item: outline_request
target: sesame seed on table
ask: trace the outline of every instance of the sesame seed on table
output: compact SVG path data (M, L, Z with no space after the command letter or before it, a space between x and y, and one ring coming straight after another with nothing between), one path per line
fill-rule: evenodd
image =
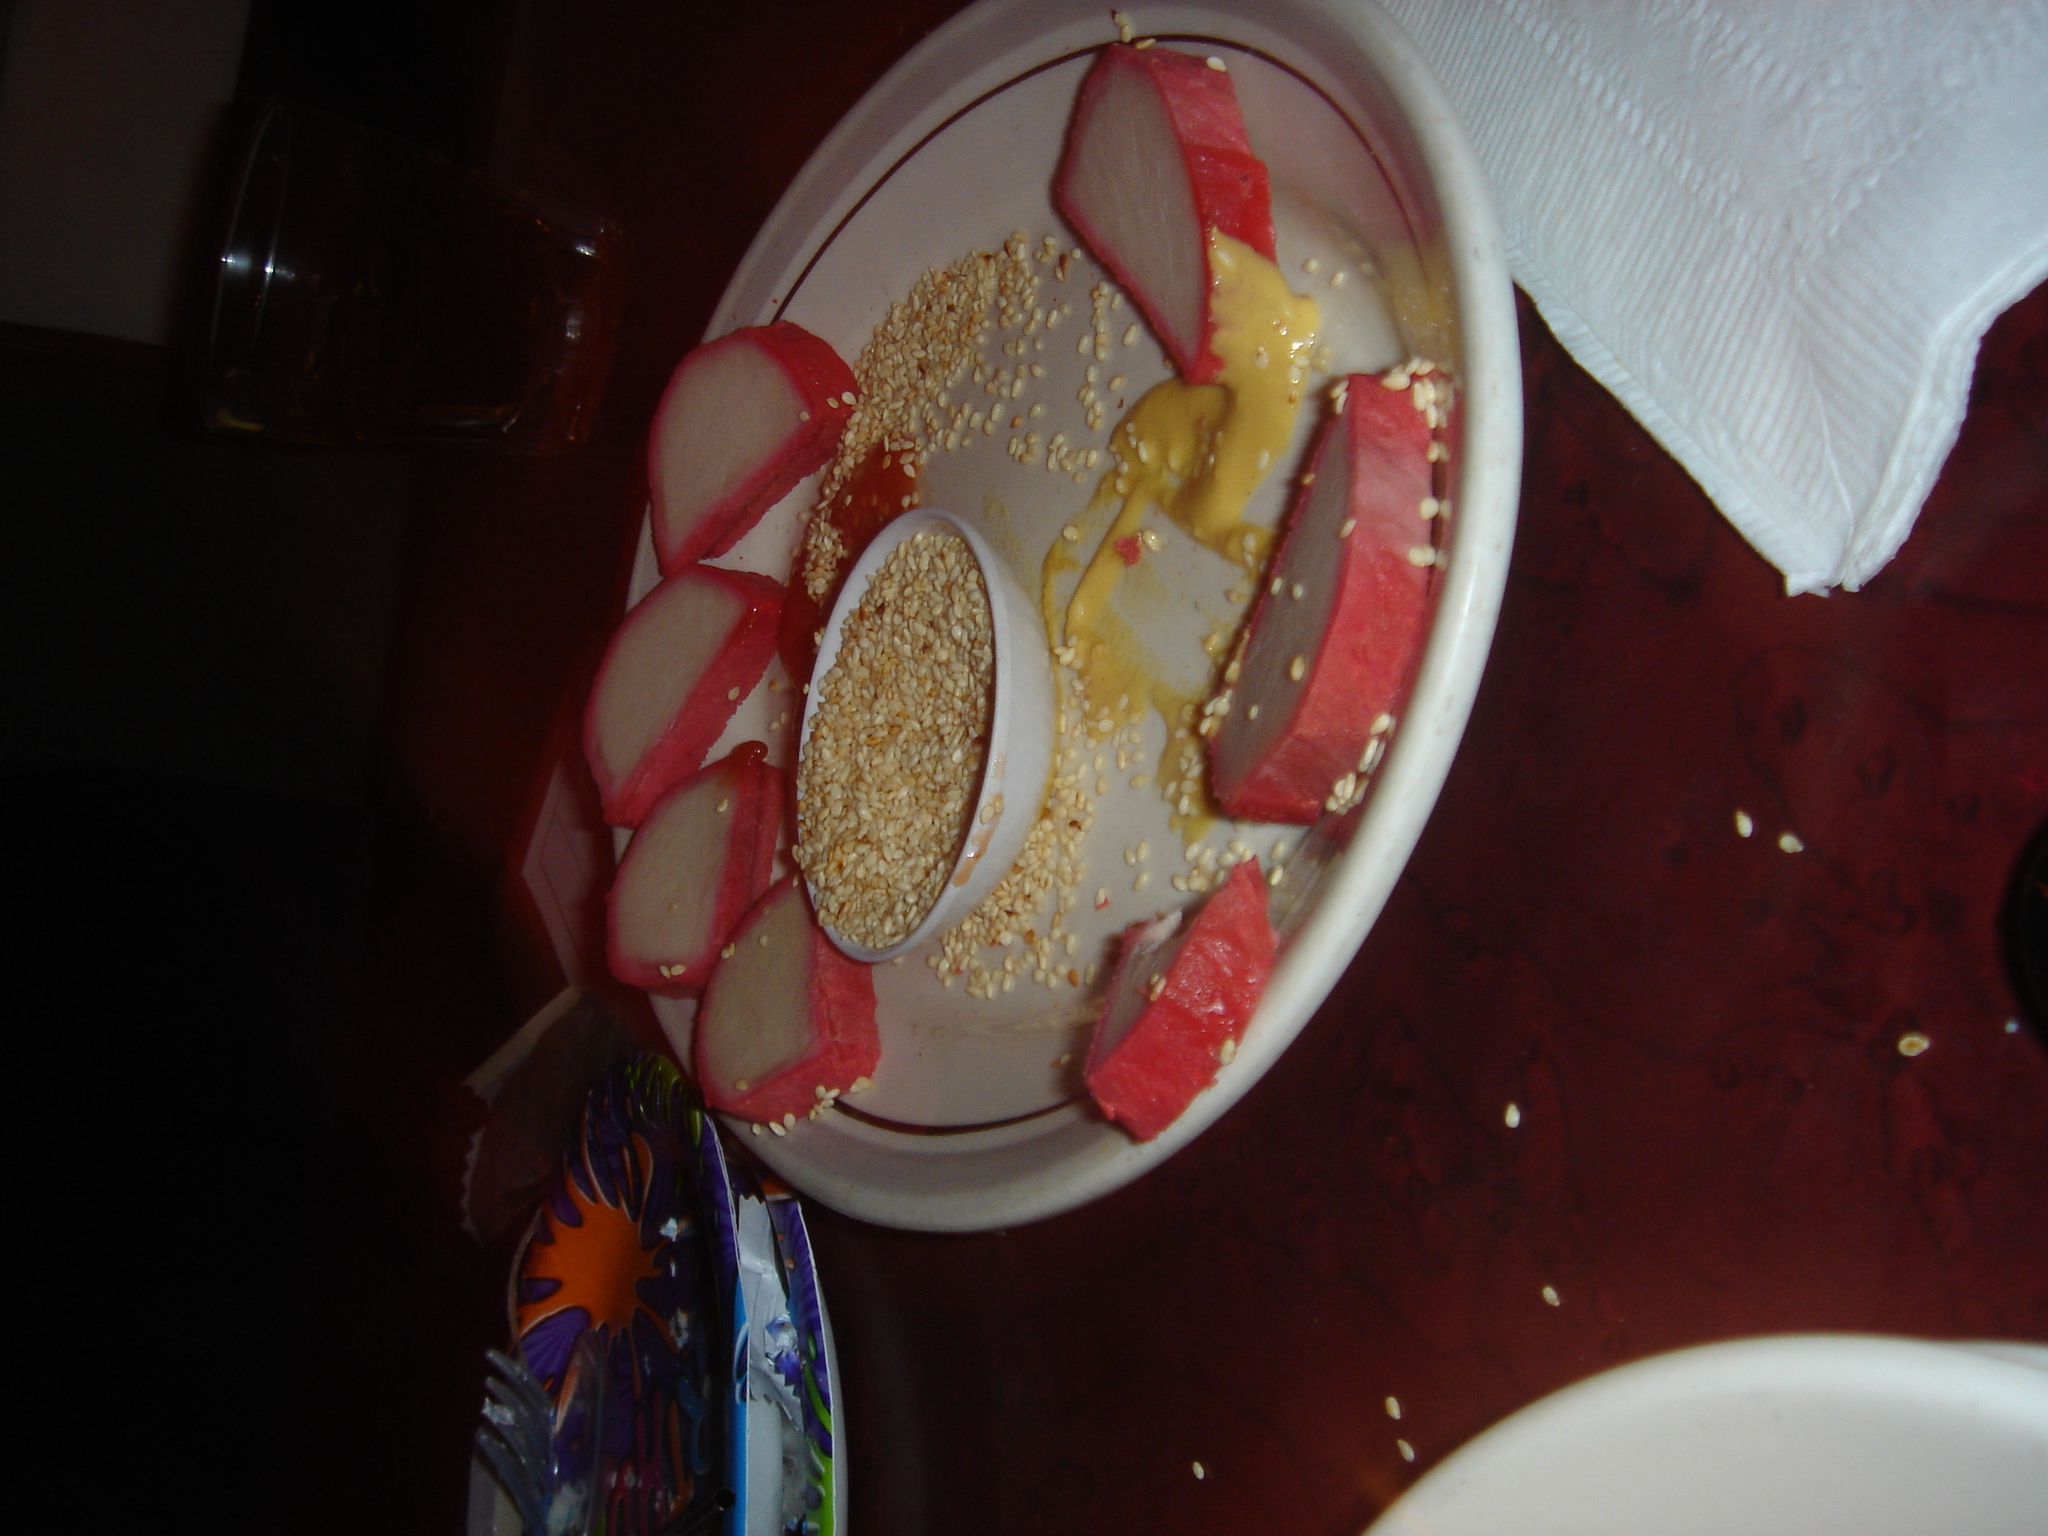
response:
M1692 1342L1801 1328L2048 1340L2048 1051L2011 991L1997 924L2020 846L2048 814L2048 708L2035 658L2048 649L2048 290L1995 323L1979 357L1970 415L1913 538L1863 593L1792 599L1672 460L1524 313L1527 456L1508 596L1477 705L1439 804L1361 955L1295 1045L1220 1123L1141 1182L1067 1216L1006 1232L934 1239L816 1213L813 1232L839 1347L854 1528L912 1536L969 1529L1351 1532L1471 1435L1539 1395L1605 1367ZM585 452L543 465L433 449L421 453L384 725L389 770L447 878L433 956L402 934L369 988L414 1026L355 1070L392 1084L375 1154L421 1210L414 1267L344 1256L337 1282L367 1310L408 1273L419 1413L348 1432L425 1491L396 1520L444 1531L458 1518L482 1343L504 1256L455 1232L456 1184L471 1112L437 1030L506 1037L562 985L538 922L502 910L499 879L559 761L554 720L610 620L641 505L638 431L768 209L843 111L954 5L795 6L776 11L533 0L502 40L493 167L553 197L606 209L633 233L635 257L604 429ZM1180 844L1090 872L1074 898L1166 891ZM1040 268L1045 290L1073 300L1054 345L1119 341L1129 319ZM1028 391L996 430L1046 464ZM1273 1319L1297 1324L1307 1348L1273 1348ZM1091 745L1063 770L1094 784ZM775 89L744 88L772 59Z

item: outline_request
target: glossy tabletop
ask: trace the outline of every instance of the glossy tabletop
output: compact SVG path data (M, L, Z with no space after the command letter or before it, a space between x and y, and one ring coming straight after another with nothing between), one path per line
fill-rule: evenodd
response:
M2023 847L2048 810L2048 289L2002 317L1984 344L1964 433L1904 552L1863 593L1793 598L1650 437L1522 309L1527 445L1520 527L1499 630L1475 712L1443 795L1391 903L1336 991L1280 1064L1199 1142L1135 1185L1073 1214L1005 1233L953 1238L897 1234L820 1212L814 1229L842 1357L856 1532L1358 1531L1422 1471L1502 1415L1594 1370L1672 1347L1762 1332L1827 1329L2048 1340L2048 1049L2016 999L1998 927ZM617 610L644 493L639 442L665 374L697 335L753 229L835 118L950 5L792 6L769 16L642 0L593 7L535 1L510 13L488 139L495 172L617 218L630 240L625 329L598 439L552 460L441 453L424 463L391 719L394 769L451 862L503 869L542 770ZM514 996L545 996L546 964L512 959Z

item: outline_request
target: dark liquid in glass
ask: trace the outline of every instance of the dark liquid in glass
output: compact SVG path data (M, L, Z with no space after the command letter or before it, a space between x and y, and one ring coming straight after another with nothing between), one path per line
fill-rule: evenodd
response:
M614 232L600 220L551 206L395 140L302 109L273 107L253 149L223 267L210 367L210 425L306 441L493 440L539 448L577 441L587 433L608 358L615 273Z

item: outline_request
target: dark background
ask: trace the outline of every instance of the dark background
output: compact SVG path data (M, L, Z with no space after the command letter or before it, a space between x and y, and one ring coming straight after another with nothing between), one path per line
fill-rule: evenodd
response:
M1812 1327L2048 1338L2048 1068L2010 984L1996 929L2024 841L2048 808L2048 296L2036 292L1986 342L1965 437L1906 552L1863 595L1791 600L1680 471L1523 311L1529 445L1522 524L1494 661L1439 812L1361 959L1294 1050L1213 1132L1150 1179L1084 1211L1014 1233L955 1240L879 1232L824 1214L818 1240L845 1352L859 1528L874 1531L1181 1528L1355 1531L1419 1471L1519 1403L1619 1359L1736 1333ZM498 1342L507 1248L458 1230L460 1161L479 1112L458 1083L561 984L512 912L504 864L552 738L616 612L642 487L637 445L657 392L788 178L861 91L954 5L257 1L224 145L273 92L326 107L621 220L629 237L627 321L597 438L548 460L459 451L294 450L202 438L185 414L180 352L16 327L0 331L0 455L13 704L5 767L23 845L17 1095L17 1390L49 1401L33 1448L78 1513L276 1530L454 1529L485 1344ZM1759 819L1751 844L1726 832L1731 793ZM1911 1066L1893 1048L1908 1027L1937 1041ZM1812 851L1793 861L1768 843L1795 824Z
M17 1318L26 1391L50 1396L30 1443L68 1502L100 1518L203 1518L230 1529L450 1531L460 1522L484 1346L501 1342L507 1239L485 1248L458 1229L462 1159L480 1112L459 1083L563 982L509 910L505 861L548 737L616 615L626 531L645 494L634 450L656 394L786 180L865 85L951 6L903 7L889 20L818 2L746 9L687 1L554 6L506 0L254 0L232 109L217 130L213 200L195 211L189 306L172 347L0 324L0 484L11 717L1 769L19 816L20 939L16 1229L38 1236L15 1285L57 1293ZM235 147L271 95L314 104L627 221L633 299L597 442L541 462L465 450L304 449L208 438L194 428L190 354L203 318L204 235L219 223ZM566 73L579 81L570 114L529 111Z

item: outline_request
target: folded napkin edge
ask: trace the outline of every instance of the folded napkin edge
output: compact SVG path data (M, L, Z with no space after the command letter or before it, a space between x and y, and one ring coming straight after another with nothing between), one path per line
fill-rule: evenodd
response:
M1761 556L1782 571L1787 596L1826 592L1836 586L1856 592L1890 561L1907 539L1961 430L1978 348L1993 320L2048 278L2048 232L1992 274L1967 301L1957 305L1917 366L1914 392L1874 493L1853 515L1849 535L1831 549L1769 515L1748 491L1660 403L1511 238L1505 242L1509 268L1561 345L1666 449Z
M1824 589L1835 564L1827 555L1768 517L1737 481L1725 474L1685 428L1666 413L1654 396L1612 352L1594 330L1510 241L1506 252L1515 281L1526 291L1544 321L1572 358L1610 392L1693 479L1758 553L1784 573L1788 596Z
M1987 277L1975 293L1956 305L1929 345L1903 425L1887 461L1869 512L1859 515L1843 559L1842 587L1856 592L1892 559L1908 538L1958 438L1967 410L1978 350L1993 321L2048 279L2048 228L2037 240Z

